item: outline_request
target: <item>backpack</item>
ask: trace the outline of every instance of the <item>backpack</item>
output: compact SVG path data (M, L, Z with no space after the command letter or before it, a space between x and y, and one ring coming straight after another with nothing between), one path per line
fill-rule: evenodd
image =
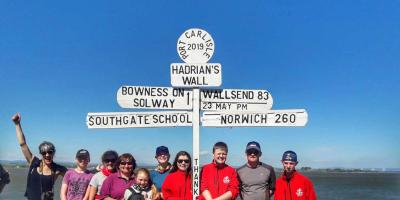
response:
M0 173L0 184L6 184L10 183L10 178L9 173L5 170L4 169L1 165L0 168L1 166Z
M131 194L127 200L145 200L142 194L138 193L135 191L134 190L134 189L130 187L130 188L127 189L131 192Z

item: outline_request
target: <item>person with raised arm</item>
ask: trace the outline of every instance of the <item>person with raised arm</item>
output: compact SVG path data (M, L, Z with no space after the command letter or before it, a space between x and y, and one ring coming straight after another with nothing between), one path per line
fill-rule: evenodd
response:
M56 150L55 146L51 142L43 141L39 146L39 152L41 155L41 159L33 155L30 150L26 141L25 136L22 130L21 121L21 115L17 112L12 118L16 128L16 135L23 154L25 158L29 165L29 169L27 179L27 184L26 188L25 197L30 200L49 200L54 198L54 184L56 180L59 176L63 176L67 170L67 168L63 166L56 164L53 160Z

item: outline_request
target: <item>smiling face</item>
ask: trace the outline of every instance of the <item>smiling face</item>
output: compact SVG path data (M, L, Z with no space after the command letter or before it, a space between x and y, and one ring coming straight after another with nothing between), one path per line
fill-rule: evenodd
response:
M149 183L149 177L147 173L143 171L138 171L136 178L136 183L143 189L147 188Z
M227 156L227 152L226 149L222 148L216 148L214 151L213 156L214 160L216 163L217 164L224 164L226 161Z
M187 170L189 166L191 161L190 160L188 157L189 156L184 155L180 155L177 160L177 166L180 171L186 172L186 170Z
M131 160L127 158L123 158L120 163L119 166L119 171L125 175L128 176L132 173L133 169L133 167L132 160Z
M48 151L44 152L41 152L43 162L47 165L50 165L53 161L54 152L52 151Z
M160 165L162 165L168 163L170 156L168 154L164 153L162 154L161 154L157 156L156 157L157 160Z

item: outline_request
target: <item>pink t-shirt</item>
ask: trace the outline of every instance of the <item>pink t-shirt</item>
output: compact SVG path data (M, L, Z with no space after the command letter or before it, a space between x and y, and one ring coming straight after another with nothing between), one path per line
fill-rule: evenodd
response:
M93 174L87 171L83 173L79 173L74 170L75 169L71 169L66 172L66 173L63 179L63 183L67 184L67 200L82 200L85 195L88 186Z
M101 188L100 197L100 199L104 199L106 197L110 197L116 199L123 199L125 190L131 186L136 183L134 176L130 177L129 180L122 178L120 172L117 172L110 175L105 179Z

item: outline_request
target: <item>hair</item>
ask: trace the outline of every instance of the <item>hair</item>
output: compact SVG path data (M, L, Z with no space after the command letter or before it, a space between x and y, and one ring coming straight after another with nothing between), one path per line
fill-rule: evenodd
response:
M53 143L47 141L43 141L39 146L38 149L39 147L39 153L45 152L49 150L53 151L53 155L55 154L56 150L54 145L53 144Z
M191 173L192 169L191 157L189 153L185 151L181 151L177 153L175 157L174 161L172 165L172 168L170 172L171 173L175 172L179 170L177 164L178 158L181 156L187 156L189 160L189 165L186 171L186 175L189 175Z
M123 153L125 154L120 155L115 163L114 167L118 170L119 168L119 166L122 161L123 160L127 159L131 161L133 170L135 170L135 169L137 165L136 166L136 161L134 157L133 158L132 154L128 153Z
M113 158L118 159L118 153L116 151L112 150L107 150L109 151L105 151L102 156L101 159L102 162L105 162L105 159L109 157L110 156L115 157Z
M140 172L141 174L141 172L146 174L149 180L148 184L149 188L152 192L153 198L154 199L157 197L159 192L156 186L154 185L152 180L151 177L149 170L145 168L140 168L138 169L137 169L135 173L136 177L137 177Z
M228 147L226 143L220 141L220 142L215 143L213 147L213 153L214 153L216 149L224 149L228 154Z
M154 183L153 182L151 178L149 170L145 168L141 168L137 169L135 173L136 177L137 177L139 173L145 173L146 175L149 179L148 185L150 186Z

